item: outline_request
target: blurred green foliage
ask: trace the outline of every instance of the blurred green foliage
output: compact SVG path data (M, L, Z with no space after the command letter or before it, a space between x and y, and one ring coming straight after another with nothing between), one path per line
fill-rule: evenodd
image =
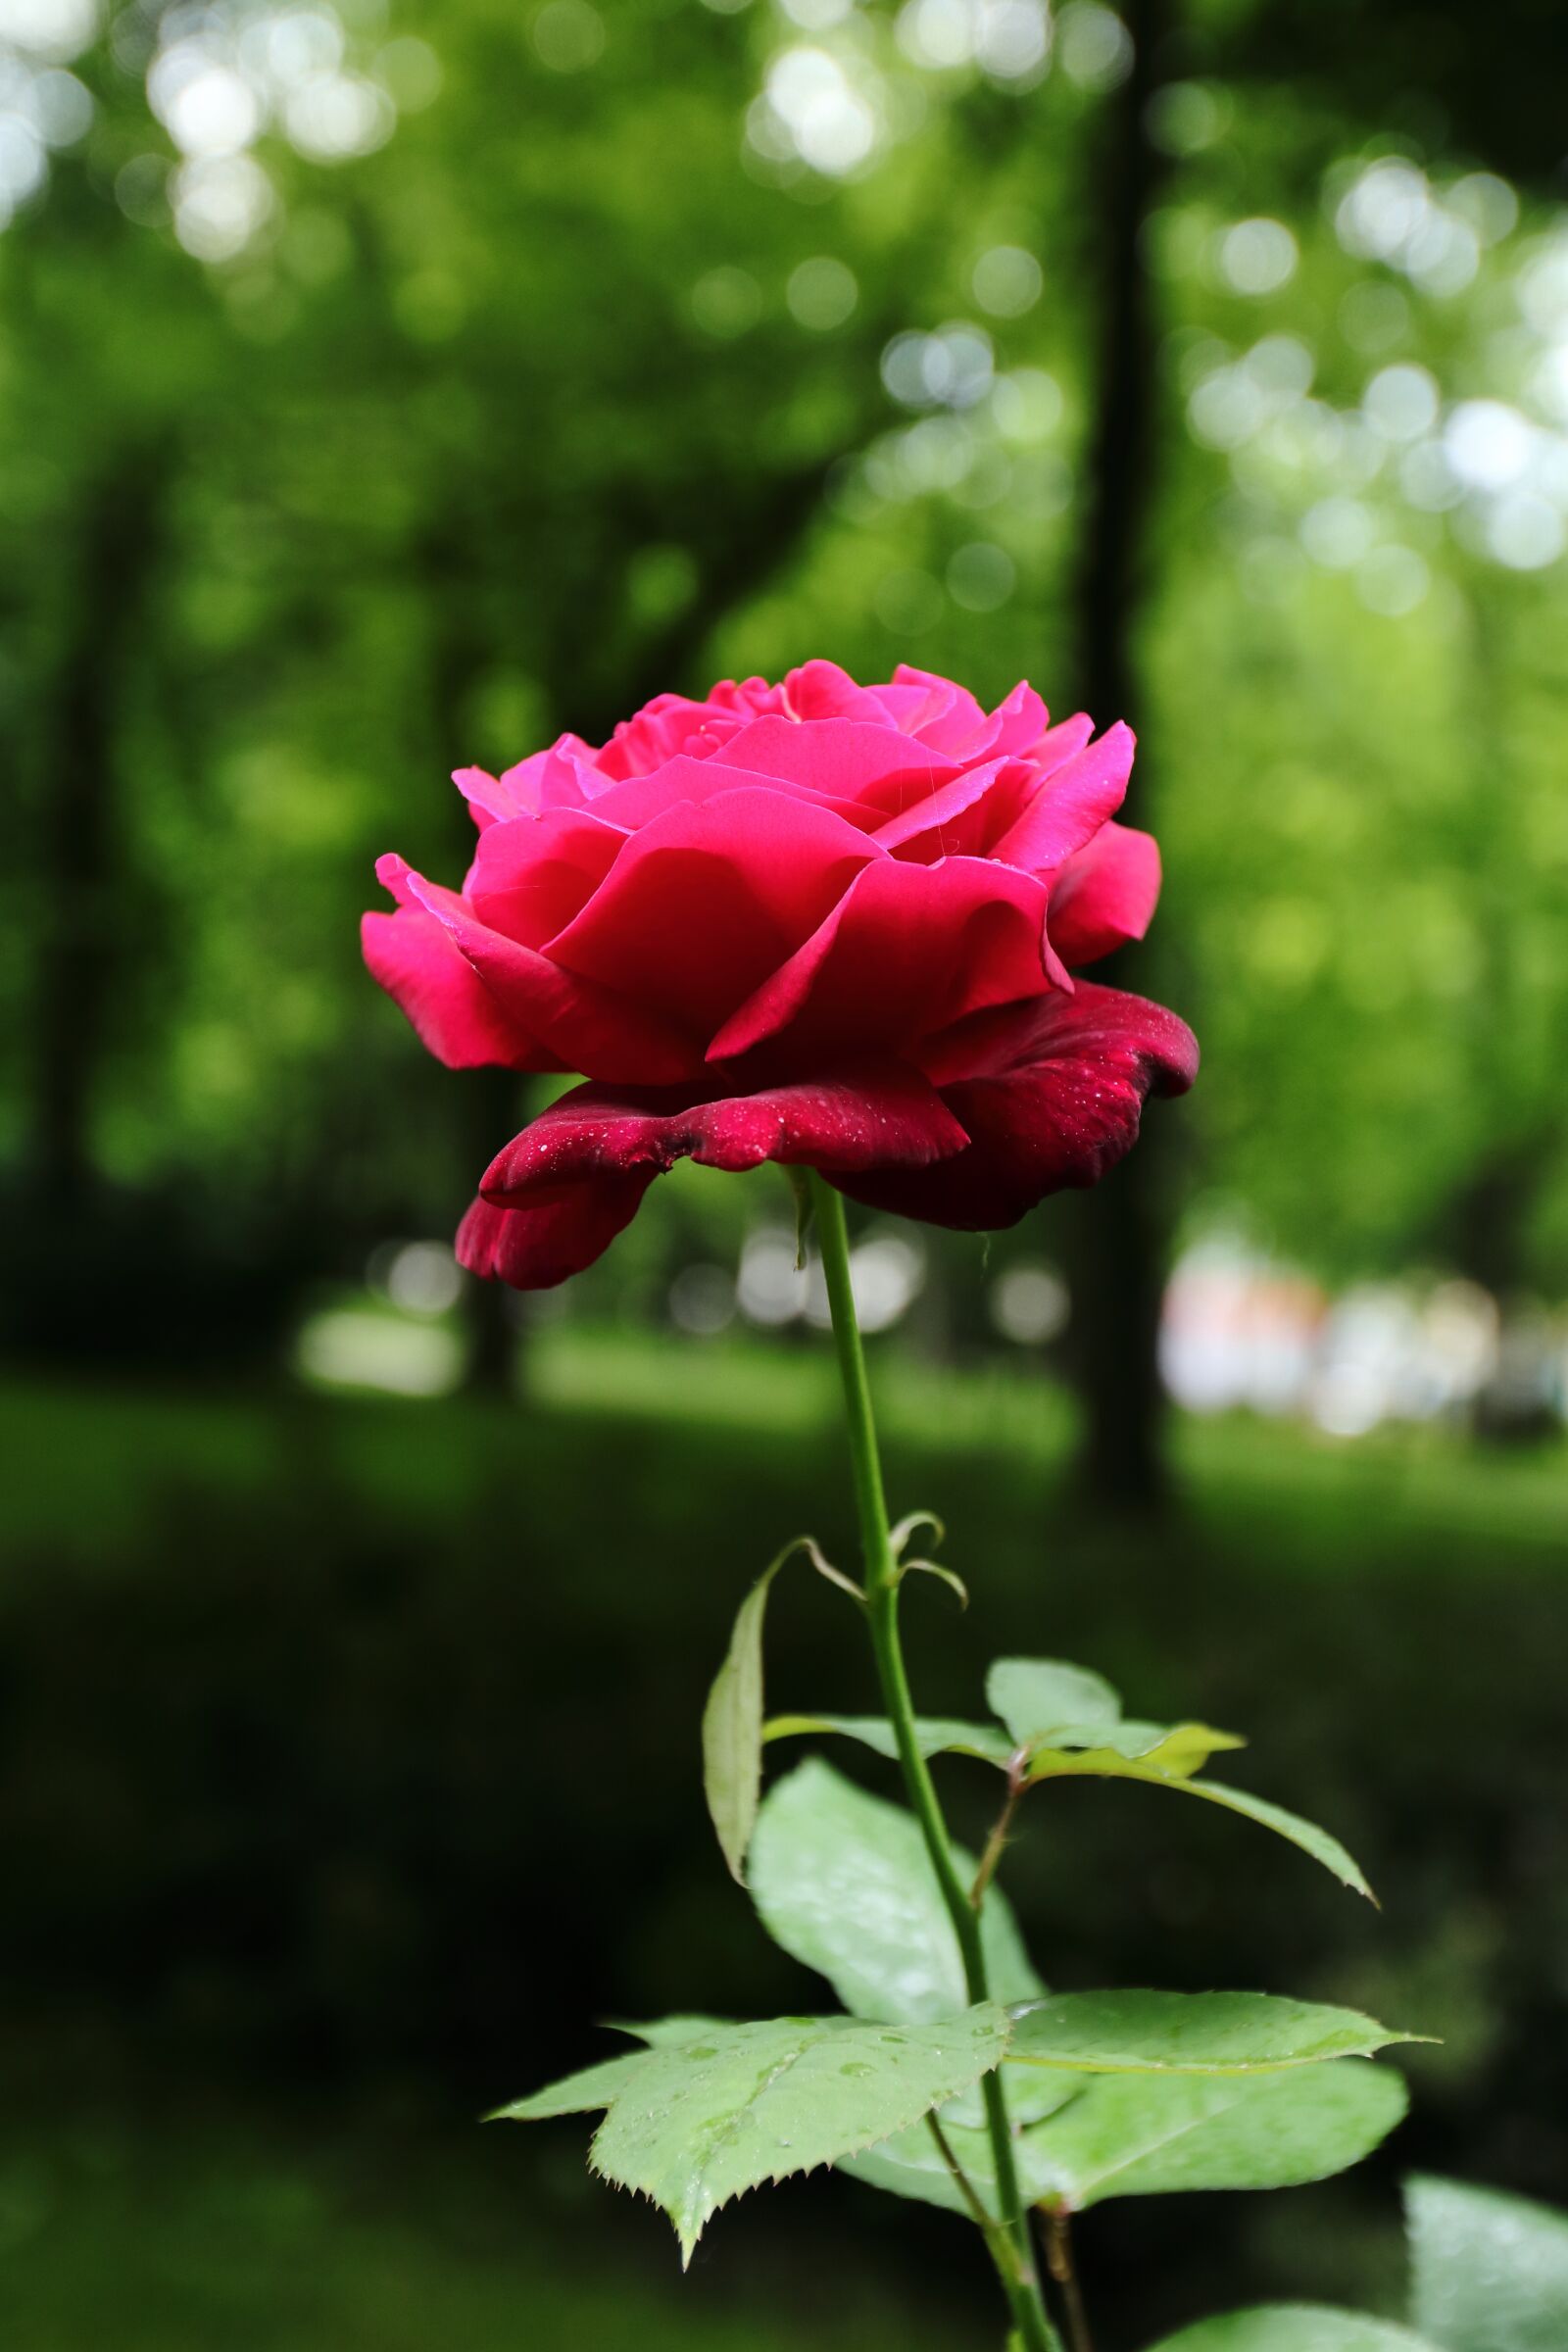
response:
M1105 142L1129 37L1107 9L913 0L902 11L824 0L451 6L435 26L383 6L129 8L93 40L90 15L43 0L13 37L6 71L53 148L5 232L0 707L17 782L5 805L1 1151L14 1178L73 1203L75 1261L96 1273L130 1254L219 1268L248 1251L289 1274L337 1263L386 1229L443 1230L518 1102L430 1068L358 970L353 924L383 846L455 873L464 832L442 774L464 760L502 765L569 724L597 738L646 693L827 652L870 674L907 656L997 695L1027 671L1061 705L1079 666L1073 607L1105 261ZM1568 858L1555 740L1564 688L1564 226L1546 196L1528 110L1497 135L1493 50L1461 65L1435 34L1424 86L1401 93L1346 18L1337 74L1320 25L1294 78L1271 49L1268 14L1199 1L1167 24L1151 16L1159 185L1142 244L1162 333L1155 479L1139 564L1147 763L1134 802L1164 838L1171 882L1150 978L1197 1018L1209 1067L1184 1121L1199 1217L1224 1202L1288 1250L1335 1273L1429 1260L1559 1287L1568 1264L1568 1196L1555 1049L1568 974L1556 921ZM108 1188L169 1204L164 1225L116 1227Z

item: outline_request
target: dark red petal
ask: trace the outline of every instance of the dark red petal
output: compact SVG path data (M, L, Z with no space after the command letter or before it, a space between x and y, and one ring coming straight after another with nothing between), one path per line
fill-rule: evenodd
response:
M551 1289L588 1267L631 1220L652 1178L652 1173L604 1177L572 1186L558 1199L520 1208L500 1207L476 1199L465 1216L457 1236L456 1253L461 1264L480 1278L499 1280L518 1290Z
M713 1039L709 1061L738 1056L770 1038L786 1043L791 1059L898 1049L981 1007L1034 996L1065 974L1044 948L1045 887L1033 877L984 859L950 858L932 866L886 858L865 868L805 946L763 981Z
M754 784L703 804L683 803L667 809L627 841L608 878L573 922L548 946L552 960L659 1012L703 1041L815 929L868 860L883 858L860 831L810 801Z
M1076 966L1111 953L1116 947L1144 937L1157 903L1161 881L1160 854L1152 835L1111 821L1061 870L1051 890L1048 925L1051 942L1068 966Z
M416 908L392 913L368 911L362 919L362 947L368 968L404 1013L428 1051L451 1069L493 1065L549 1072L565 1066L527 1029L507 1014L435 918Z
M591 1084L574 1089L539 1116L502 1151L482 1179L481 1195L494 1203L564 1198L586 1181L634 1175L646 1183L687 1155L703 1165L738 1173L770 1160L845 1171L892 1166L919 1167L963 1149L966 1133L927 1080L906 1066L884 1060L809 1081L693 1100L689 1089L629 1089Z
M971 1136L967 1150L927 1169L894 1169L832 1179L841 1190L866 1203L957 1230L990 1230L1011 1225L1051 1192L1094 1184L1133 1146L1146 1097L1183 1093L1198 1072L1198 1047L1188 1027L1164 1007L1120 992L1085 984L1070 998L1052 996L964 1022L943 1042L937 1077L943 1097Z
M376 871L385 886L437 920L513 1023L540 1041L556 1058L545 1066L582 1070L599 1077L651 1076L672 1083L693 1067L691 1044L649 1009L560 967L548 957L481 923L465 899L416 875L397 858L382 858Z
M1136 741L1131 730L1120 721L1096 742L1076 752L1050 770L1040 789L1008 831L992 847L991 856L1034 874L1054 872L1086 845L1122 804L1132 765Z

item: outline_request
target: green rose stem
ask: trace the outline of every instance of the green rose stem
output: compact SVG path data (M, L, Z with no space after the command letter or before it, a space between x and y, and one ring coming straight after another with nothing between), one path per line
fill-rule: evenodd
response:
M843 1388L864 1571L863 1599L884 1700L893 1727L903 1775L959 1947L970 2002L979 2003L990 1997L978 1900L971 1900L953 1852L937 1793L916 1739L914 1711L899 1633L899 1565L894 1555L862 1346L854 1304L843 1197L811 1171L809 1182ZM1056 2340L1042 2302L1016 2171L1010 2123L999 2069L983 2077L982 2087L1004 2231L987 2233L1026 2352L1056 2352Z

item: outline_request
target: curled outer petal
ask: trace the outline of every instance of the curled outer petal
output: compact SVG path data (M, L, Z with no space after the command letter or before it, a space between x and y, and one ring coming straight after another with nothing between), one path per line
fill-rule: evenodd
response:
M654 1171L618 1176L603 1176L593 1182L572 1186L551 1200L511 1209L476 1199L462 1221L456 1241L456 1256L465 1268L482 1279L496 1279L521 1291L554 1288L594 1262L636 1213Z
M1113 952L1119 946L1144 937L1157 903L1162 878L1158 846L1151 834L1113 822L1107 822L1085 849L1067 862L1052 886L1048 925L1051 941L1066 965L1074 967Z
M926 1077L892 1061L845 1069L835 1075L741 1093L583 1085L548 1108L502 1151L481 1180L481 1197L497 1206L555 1200L583 1185L634 1177L646 1183L684 1156L715 1169L740 1172L770 1160L847 1172L895 1165L920 1167L964 1149L966 1132Z
M373 910L362 916L362 946L367 968L406 1014L425 1048L451 1069L491 1065L533 1070L564 1067L534 1036L508 1016L436 920L416 908L389 914Z
M1101 738L1078 749L1047 771L1041 787L1009 829L992 845L990 853L995 858L1033 873L1054 872L1086 846L1122 805L1133 762L1136 739L1124 722L1117 722Z
M1198 1065L1198 1045L1184 1022L1157 1004L1122 992L1082 984L1071 998L1054 995L959 1023L928 1057L928 1069L970 1139L966 1150L928 1168L897 1168L830 1176L839 1189L859 1201L957 1230L990 1230L1011 1225L1051 1192L1096 1183L1133 1146L1147 1096L1179 1094L1192 1084Z
M694 1063L692 1046L650 1008L563 968L545 956L480 921L467 900L416 874L399 858L387 856L377 862L378 879L405 905L435 921L516 1032L534 1041L527 1059L512 1065L543 1070L579 1069L613 1078L624 1070L672 1082ZM392 992L414 1019L413 1004L394 987Z
M483 831L462 895L479 922L531 949L540 949L574 918L611 870L627 838L623 829L586 809L562 808L534 816L496 821Z

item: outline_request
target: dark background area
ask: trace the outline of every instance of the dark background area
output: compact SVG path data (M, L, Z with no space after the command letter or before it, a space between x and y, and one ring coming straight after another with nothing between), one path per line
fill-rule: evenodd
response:
M1355 2004L1444 2038L1410 2057L1413 2118L1362 2172L1316 2190L1104 2207L1082 2230L1087 2290L1108 2352L1255 2293L1398 2307L1397 2179L1416 2166L1568 2199L1561 1754L1568 1236L1562 1088L1568 232L1546 11L1220 5L650 0L172 9L0 6L0 714L11 780L0 808L0 1874L9 1895L1 1958L0 2324L24 2352L582 2343L720 2351L988 2343L986 2286L958 2226L821 2179L726 2213L680 2282L664 2224L589 2182L577 2126L479 2132L477 2112L606 2046L594 2021L696 2007L759 2014L814 2000L723 1875L702 1812L694 1726L739 1593L803 1524L848 1559L849 1506L826 1346L763 1263L790 1206L777 1179L671 1178L600 1270L528 1309L456 1281L446 1238L528 1090L433 1066L358 967L354 923L385 847L454 879L466 852L451 766L509 763L567 725L596 740L647 694L828 654L869 676L903 659L1140 726L1132 816L1160 832L1169 883L1155 937L1117 975L1179 1005L1205 1043L1203 1081L1107 1186L982 1246L859 1228L901 1290L874 1350L896 1505L939 1508L973 1608L922 1589L909 1613L921 1704L972 1712L986 1657L1011 1648L1083 1658L1152 1716L1195 1714L1251 1735L1234 1778L1333 1827L1380 1888L1380 1915L1247 1825L1130 1787L1041 1791L1007 1881L1051 1982L1252 1984ZM803 1579L775 1608L768 1678L780 1705L861 1707L866 1679L839 1600ZM944 1785L970 1837L988 1793L956 1759Z

